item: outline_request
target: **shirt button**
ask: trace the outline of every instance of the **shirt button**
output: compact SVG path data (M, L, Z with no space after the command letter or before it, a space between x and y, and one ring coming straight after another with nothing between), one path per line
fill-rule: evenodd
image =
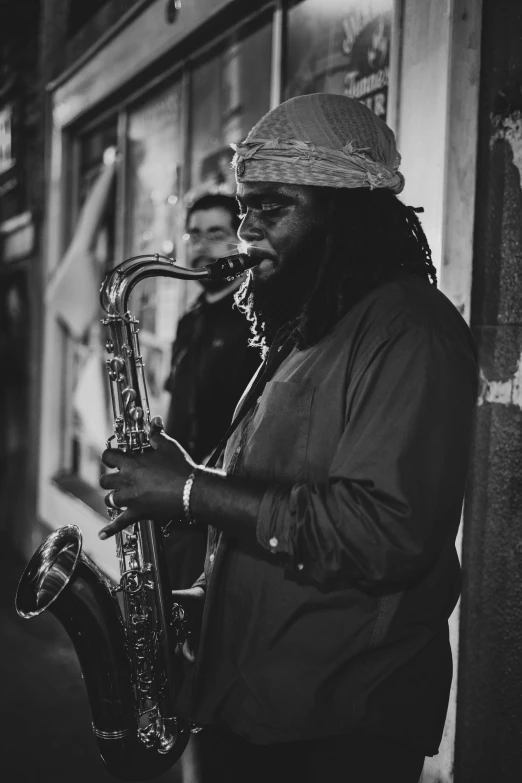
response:
M300 563L297 565L297 569L301 571L302 569L303 571L304 565L301 563Z
M212 553L209 557L209 561L212 563L213 562L215 557L214 553Z
M236 448L234 453L237 455L239 455L241 451L241 447L238 447Z
M278 544L278 540L276 537L272 537L269 541L269 544L271 548L276 548Z

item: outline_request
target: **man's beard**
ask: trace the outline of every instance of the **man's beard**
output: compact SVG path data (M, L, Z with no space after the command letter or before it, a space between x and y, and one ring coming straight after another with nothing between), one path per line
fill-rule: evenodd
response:
M308 231L306 235L267 279L257 278L253 270L249 271L247 279L236 294L235 301L239 308L252 323L252 331L255 337L254 343L269 347L278 331L284 327L291 327L298 319L316 283L325 246L325 230L321 227L314 227Z

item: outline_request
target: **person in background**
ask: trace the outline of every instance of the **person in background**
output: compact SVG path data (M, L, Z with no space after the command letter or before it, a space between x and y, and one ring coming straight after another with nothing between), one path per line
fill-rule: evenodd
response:
M264 367L239 407L245 413L227 443L222 470L198 465L162 431L161 420L153 420L150 451L143 455L104 451L103 463L118 470L101 478L102 487L113 492L105 501L123 512L99 534L103 539L146 515L159 520L175 516L178 526L211 525L204 574L179 600L195 615L204 606L199 648L183 650L196 663L177 700L177 713L205 727L197 737L204 766L203 781L207 783L418 783L425 756L438 754L453 675L448 620L458 600L461 578L455 540L460 523L478 382L476 346L470 330L452 303L438 289L430 249L415 210L396 198L405 186L393 132L363 104L342 95L316 94L292 98L265 115L236 149L237 196L243 213L239 234L258 263L237 296L266 355Z
M218 444L230 423L237 402L260 363L259 350L248 347L250 332L244 317L234 305L234 296L243 281L240 277L232 281L216 282L201 280L203 290L195 303L179 322L171 356L171 369L165 385L171 396L165 431L183 446L196 462L204 463ZM188 263L191 268L201 268L219 258L235 253L238 245L237 232L239 225L238 206L234 197L223 194L206 194L197 199L189 208L187 216ZM176 590L190 587L202 571L207 543L207 528L173 529L165 541L171 586ZM201 765L195 744L192 740L181 758L182 780L192 783L199 778Z
M217 445L231 421L236 404L261 361L259 351L248 346L250 334L249 325L234 303L234 296L242 282L242 277L229 281L200 281L203 291L189 311L180 319L172 349L171 370L165 385L171 396L166 425L166 432L182 445L197 463L204 463ZM222 194L206 194L190 205L187 216L188 260L190 268L201 268L220 257L230 255L237 251L238 205L233 197ZM174 532L167 541L172 589L190 587L201 572L206 548L206 535L204 529Z

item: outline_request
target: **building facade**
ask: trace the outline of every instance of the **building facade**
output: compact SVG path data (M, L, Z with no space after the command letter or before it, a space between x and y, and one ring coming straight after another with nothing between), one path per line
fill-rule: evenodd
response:
M422 783L495 780L485 772L502 744L508 781L521 719L515 696L521 690L514 677L522 659L516 602L522 575L515 557L517 538L518 390L519 223L521 122L516 73L520 76L520 16L516 3L470 0L93 0L87 4L64 0L35 0L34 47L39 60L23 66L35 85L37 131L30 141L32 164L24 152L13 152L17 111L7 89L0 93L0 234L3 250L0 272L9 320L3 330L2 357L24 356L4 387L10 429L2 436L0 456L8 467L0 479L4 529L27 556L51 530L73 521L82 528L85 549L111 577L118 573L112 544L99 542L96 534L105 521L99 456L112 429L104 373L104 336L96 293L105 272L129 256L157 252L185 260L184 219L186 207L204 191L233 192L230 142L240 141L261 115L288 97L318 91L341 92L363 101L395 129L407 184L402 199L425 210L422 219L439 273L440 286L475 329L485 364L469 493L465 505L462 555L466 576L462 603L451 618L455 674L444 739L439 756L426 762ZM130 307L138 319L153 413L164 413L170 346L177 322L194 293L189 284L152 278L133 293ZM498 584L510 610L503 639L516 645L510 677L489 673L501 657ZM13 158L26 167L33 197L15 203L4 186L14 172ZM504 703L511 705L498 746L488 745L489 723L502 713ZM11 493L13 475L23 475L23 491ZM24 277L27 293L6 293ZM491 615L483 628L480 613L484 600ZM501 509L500 517L486 511L490 499ZM484 759L476 765L475 742L480 742ZM490 535L496 543L486 557L483 548ZM500 44L505 33L510 43L506 54ZM24 333L16 333L16 323L26 324ZM479 719L474 710L488 702ZM509 86L505 104L498 97ZM501 409L501 393L510 399ZM506 703L497 695L507 688Z
M39 419L37 413L40 370L41 275L42 271L39 243L43 224L45 193L43 173L44 157L44 136L42 120L44 115L43 91L38 68L38 40L41 21L39 0L28 0L25 14L0 8L0 365L2 369L0 384L0 403L3 425L0 429L0 534L11 538L19 548L30 542L31 528L35 513Z

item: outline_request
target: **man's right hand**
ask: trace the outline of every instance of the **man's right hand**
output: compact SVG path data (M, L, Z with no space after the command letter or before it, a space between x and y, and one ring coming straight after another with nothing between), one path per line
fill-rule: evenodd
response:
M177 644L175 650L176 655L182 655L191 663L195 662L199 641L205 597L205 591L200 587L192 587L192 588L172 591L173 601L180 604L185 613L186 621L186 637L181 645Z

